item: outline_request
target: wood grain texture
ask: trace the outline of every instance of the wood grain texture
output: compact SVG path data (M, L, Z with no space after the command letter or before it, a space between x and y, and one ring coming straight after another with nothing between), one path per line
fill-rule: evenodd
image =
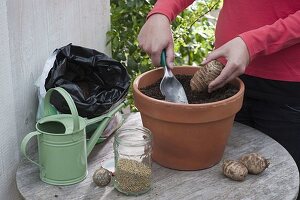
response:
M265 200L270 199L296 199L299 188L299 173L296 164L290 155L282 146L272 139L256 130L238 123L234 123L233 129L224 154L223 159L237 159L243 154L251 152L258 152L270 159L271 165L264 172L259 175L248 175L243 182L232 181L224 176L221 171L221 162L214 166L208 169L196 171L178 171L162 167L153 162L153 180L152 189L146 194L136 197L128 197L116 191L113 187L112 181L108 186L101 188L96 186L92 180L92 176L95 170L100 167L102 162L113 157L112 147L113 137L112 137L104 143L96 146L88 159L89 173L86 179L80 183L68 186L55 186L44 183L39 179L39 172L37 167L32 164L25 161L19 166L16 177L17 181L18 189L25 199L59 199L63 200L84 199L84 200L91 199L144 199L167 199L202 199L206 200L215 199L241 199L254 200L261 199ZM124 124L121 128L132 126L142 125L139 113L134 113L129 115Z

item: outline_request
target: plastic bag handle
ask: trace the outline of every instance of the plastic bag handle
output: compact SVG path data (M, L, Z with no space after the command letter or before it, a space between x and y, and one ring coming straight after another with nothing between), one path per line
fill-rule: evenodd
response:
M41 168L42 168L42 166L36 162L29 158L29 157L26 152L26 147L29 141L33 136L41 134L42 133L37 132L39 131L36 131L32 132L26 135L23 139L21 143L21 151L22 153L28 160Z
M45 96L44 105L44 117L49 116L55 114L53 113L53 109L51 106L50 101L51 93L52 95L53 91L56 91L61 94L61 95L65 100L67 103L72 115L73 121L73 132L74 132L78 131L80 127L79 124L79 117L78 112L76 108L75 104L72 98L68 92L64 89L60 87L55 87L57 88L52 88L48 90Z

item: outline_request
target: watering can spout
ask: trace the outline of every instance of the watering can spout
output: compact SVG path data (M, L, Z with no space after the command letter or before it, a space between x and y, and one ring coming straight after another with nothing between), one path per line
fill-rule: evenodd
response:
M90 118L87 122L88 125L98 122L102 121L90 139L87 143L87 156L90 154L102 133L108 124L111 118L123 107L128 103L125 101L124 101L108 113L104 115L91 119Z

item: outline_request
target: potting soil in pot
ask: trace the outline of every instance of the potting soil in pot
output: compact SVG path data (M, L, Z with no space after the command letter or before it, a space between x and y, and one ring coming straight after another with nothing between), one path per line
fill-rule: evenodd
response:
M237 89L234 85L228 84L227 84L223 87L211 93L206 92L208 91L202 92L193 92L191 89L190 85L190 81L192 78L192 76L186 75L175 75L176 77L183 86L187 96L189 104L198 104L214 102L222 100L228 98L232 96L238 92L238 87ZM155 82L155 83L144 88L141 88L140 91L144 94L150 97L160 100L164 100L166 98L161 94L160 89L160 85L161 79Z

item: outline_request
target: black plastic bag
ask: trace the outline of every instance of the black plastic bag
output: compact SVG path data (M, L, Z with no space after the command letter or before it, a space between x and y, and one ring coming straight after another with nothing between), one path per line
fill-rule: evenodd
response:
M121 63L111 58L106 55L95 50L69 44L69 45L56 50L57 52L56 59L45 81L45 89L48 90L55 87L62 87L70 94L76 105L79 115L83 117L91 118L102 115L123 101L126 97L130 84L130 79L126 69ZM69 109L66 103L58 93L52 93L51 102L57 110L63 113L69 113Z

